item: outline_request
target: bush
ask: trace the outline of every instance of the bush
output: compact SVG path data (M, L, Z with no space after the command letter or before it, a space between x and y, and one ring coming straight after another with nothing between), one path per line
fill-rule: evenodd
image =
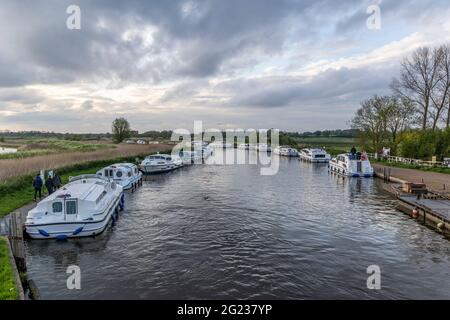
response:
M450 128L443 130L424 130L426 131L413 130L403 133L399 138L399 145L398 147L399 155L403 157L427 160L431 160L433 156L437 157L438 161L450 156Z

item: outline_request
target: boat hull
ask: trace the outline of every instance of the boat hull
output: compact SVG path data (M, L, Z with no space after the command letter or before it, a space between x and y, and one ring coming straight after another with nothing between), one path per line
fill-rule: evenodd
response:
M301 160L313 163L327 163L331 160L330 159L326 158L314 158L303 155L300 155L299 158Z
M26 224L26 232L31 239L62 239L73 238L90 237L98 235L104 232L111 220L117 218L115 215L117 214L120 201L122 195L120 195L108 209L106 213L102 214L102 218L98 220L90 221L53 222L52 223L34 224Z
M181 165L146 165L142 166L141 164L140 168L141 172L145 175L152 175L154 174L163 173L175 170L181 167Z
M334 164L330 164L329 168L331 173L332 172L343 176L350 177L357 177L370 178L374 177L374 172L353 172L345 170L346 169L342 167Z
M124 191L125 190L129 190L133 188L133 184L134 185L142 178L142 174L140 174L136 176L131 179L130 180L127 185L122 185Z

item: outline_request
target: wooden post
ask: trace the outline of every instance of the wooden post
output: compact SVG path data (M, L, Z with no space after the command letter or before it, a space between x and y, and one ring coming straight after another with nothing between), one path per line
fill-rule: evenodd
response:
M10 214L10 219L9 238L11 245L11 249L16 262L17 267L19 271L26 271L26 264L24 244L23 237L23 225L21 217L20 212L15 212Z

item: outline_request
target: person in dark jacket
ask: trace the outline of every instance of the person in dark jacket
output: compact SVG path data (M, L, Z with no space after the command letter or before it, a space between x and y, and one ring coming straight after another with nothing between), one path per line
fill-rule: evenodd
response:
M61 186L61 179L57 173L58 172L55 172L53 178L53 182L54 190L56 190L60 188Z
M48 176L48 177L45 182L45 185L49 195L51 195L53 193L54 189L53 180L51 176Z
M43 186L43 182L41 177L39 173L38 173L34 179L33 181L34 193L34 199L36 202L37 196L38 193L39 195L39 199L43 198L42 197L41 191Z

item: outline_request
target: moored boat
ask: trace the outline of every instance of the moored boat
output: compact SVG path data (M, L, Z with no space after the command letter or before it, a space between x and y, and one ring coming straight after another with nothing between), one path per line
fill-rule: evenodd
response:
M155 154L146 157L139 166L139 168L143 174L147 175L161 173L171 171L179 168L183 166L183 161L179 156L164 154Z
M354 154L349 153L347 154L341 154L332 159L329 163L330 172L337 173L345 176L356 177L374 177L374 171L366 154L362 153Z
M276 154L281 156L292 157L297 157L298 155L298 150L289 146L278 146L273 149L274 154Z
M256 148L257 148L258 151L263 152L270 152L272 151L271 146L267 145L269 144L263 143L258 143Z
M123 188L118 184L108 179L94 175L82 175L70 179L69 183L38 203L36 207L28 212L25 225L26 232L31 238L38 239L64 239L78 237L94 236L103 232L111 220L115 221L124 205Z
M124 190L132 189L136 187L140 184L142 177L142 173L138 169L137 165L130 163L117 163L104 168L98 171L97 175L111 180L122 186Z
M329 154L324 150L320 148L306 148L301 150L299 154L299 158L300 160L304 160L309 162L320 163L326 163L330 161L331 159L331 155Z

